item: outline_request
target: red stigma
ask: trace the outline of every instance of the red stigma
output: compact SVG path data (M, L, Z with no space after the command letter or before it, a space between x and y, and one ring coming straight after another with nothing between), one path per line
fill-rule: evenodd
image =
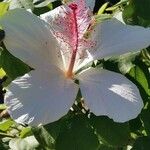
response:
M76 10L77 8L77 4L73 3L68 6L73 10Z

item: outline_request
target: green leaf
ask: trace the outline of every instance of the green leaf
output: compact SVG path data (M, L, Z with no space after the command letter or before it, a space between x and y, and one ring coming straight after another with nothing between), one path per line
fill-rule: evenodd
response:
M9 3L5 2L0 2L0 17L4 15L7 11L9 6Z
M27 127L23 129L22 129L20 133L20 138L24 138L33 134L31 128L32 127Z
M61 127L62 129L64 125L65 127L65 122L62 118L62 120L59 120L49 124L45 125L44 127L49 134L56 140L59 135L61 131Z
M6 120L5 120L1 122L0 123L0 130L2 131L6 131L15 123L10 119Z
M0 110L5 110L7 107L5 104L0 104Z
M113 147L108 146L101 144L98 150L116 150L116 146L115 148Z
M136 11L137 15L145 19L146 19L150 20L150 0L145 0L142 2L142 6L141 4L141 0L132 0L135 6Z
M1 68L0 69L0 79L1 79L6 75L5 71Z
M86 117L78 115L79 116L76 116L70 120L69 119L66 128L61 132L56 141L56 150L67 150L65 149L72 150L97 150L99 146L99 142L97 137L94 132L94 131L90 125L88 119Z
M141 59L144 64L148 67L150 67L150 47L141 51Z
M62 4L60 0L47 0L43 1L39 0L35 0L34 3L34 8L33 13L39 16L40 15L50 11L55 8L61 5Z
M48 7L46 5L45 7L35 8L37 7L34 8L33 13L37 15L37 16L41 16L40 15L50 11L52 9Z
M143 64L141 62L137 62L136 66L130 70L129 75L131 77L143 88L147 95L148 95L150 94L149 83L150 83L149 74L148 68Z
M128 123L120 123L112 122L114 121L106 117L100 116L102 117L98 117L94 116L91 119L91 125L92 123L94 130L95 128L95 131L98 136L100 141L104 144L114 146L122 146L126 144L127 144L130 132L129 131L129 127Z
M57 0L43 0L45 1L38 0L34 0L34 4L36 8L43 7L44 7L53 2Z
M147 134L148 135L150 136L150 112L146 110L142 112L141 117L142 120Z
M139 117L136 118L129 121L130 129L130 131L135 132L139 130L140 130L141 126L142 128L142 123Z
M13 80L18 77L23 75L31 70L27 65L23 63L23 62L12 55L6 50L3 50L0 57L1 61L2 67L6 73L6 75L12 79Z
M125 8L123 12L123 17L124 21L128 24L136 25L140 25L146 27L150 26L150 0L145 0L142 4L141 6L141 0L130 0L128 5Z
M0 150L8 150L8 146L7 146L3 143L1 139L0 140Z
M104 67L109 70L120 72L123 74L124 74L128 73L131 69L131 68L135 66L135 64L133 63L135 59L135 57L136 57L138 53L127 53L129 54L125 54L120 56L112 57L108 59L103 62Z
M121 7L127 3L129 1L127 0L118 0L118 3L112 6L107 8L106 11L114 11L120 7ZM111 2L111 1L110 0L110 2ZM116 2L117 2L117 1L116 0Z
M51 0L11 0L10 3L10 9L20 8L31 9L33 11L35 11L35 8L42 8L41 9L43 8L46 9L46 5L47 6L51 3L57 1L55 2L59 2L61 1ZM37 11L40 10L41 13L41 10L39 9L38 10L37 9L36 12L37 14ZM41 14L40 12L39 15Z
M42 148L44 148L44 150L53 150L54 149L54 145L55 141L53 137L49 134L45 128L41 126L42 127L34 127L33 126L32 131L35 137L39 143Z
M103 4L98 11L97 15L98 13L98 15L103 14L107 7L109 3L107 2Z
M137 139L134 144L132 149L130 150L149 150L150 146L150 137L141 137Z
M133 4L131 0L128 5L124 8L123 15L123 20L128 24L138 24L138 20L136 14L136 12L134 2Z
M4 30L1 30L0 28L0 44L2 42L5 36L5 34ZM2 50L0 46L0 52Z

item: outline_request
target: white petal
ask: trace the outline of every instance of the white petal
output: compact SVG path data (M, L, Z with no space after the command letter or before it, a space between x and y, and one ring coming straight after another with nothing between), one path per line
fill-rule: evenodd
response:
M52 60L54 58L56 54L51 52L57 49L57 42L50 31L48 24L43 21L33 14L24 10L25 9L16 9L10 11L5 15L3 17L0 21L0 25L3 27L6 34L4 41L6 47L12 54L20 59L32 67L35 68L39 67L41 64L46 63L52 62ZM53 61L53 63L58 63L56 62Z
M72 105L76 97L78 89L78 87L72 80L66 79L65 78L63 74L56 69L58 68L50 68L48 69L40 70L36 70L31 72L27 74L22 77L18 78L12 82L8 88L9 88L9 90L6 94L5 98L5 102L8 107L8 111L13 119L17 122L20 123L24 123L32 125L46 124L55 121L59 119L67 113Z
M121 22L125 24L125 23L122 16L123 13L120 11L118 12L116 12L113 17L120 21Z
M97 115L105 115L117 122L125 122L131 119L136 118L139 113L140 113L143 106L143 102L136 86L125 77L123 75L109 71L103 70L99 71L95 69L88 69L90 70L83 72L80 76L79 74L81 92L87 104L91 111Z
M95 4L95 0L85 0L88 7L92 10L94 9Z
M111 56L124 54L130 52L136 52L140 50L149 46L150 44L150 28L146 28L138 26L125 25L116 19L114 17L113 19L105 21L96 26L95 33L94 37L97 43L97 45L94 50L93 48L90 52L94 59L98 59Z

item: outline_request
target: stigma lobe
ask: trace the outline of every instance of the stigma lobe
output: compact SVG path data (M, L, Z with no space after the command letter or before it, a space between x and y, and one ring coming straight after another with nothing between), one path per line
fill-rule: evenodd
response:
M69 5L69 6L72 10L76 10L77 8L77 4L72 3L72 4Z

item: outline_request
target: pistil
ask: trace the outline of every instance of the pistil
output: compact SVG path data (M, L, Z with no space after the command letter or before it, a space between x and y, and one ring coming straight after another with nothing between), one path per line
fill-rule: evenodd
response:
M78 27L76 15L77 5L76 4L72 4L68 6L72 9L73 13L74 26L73 27L73 38L74 36L73 42L73 46L72 53L68 69L66 73L66 77L71 78L73 78L73 70L76 58L78 47Z

